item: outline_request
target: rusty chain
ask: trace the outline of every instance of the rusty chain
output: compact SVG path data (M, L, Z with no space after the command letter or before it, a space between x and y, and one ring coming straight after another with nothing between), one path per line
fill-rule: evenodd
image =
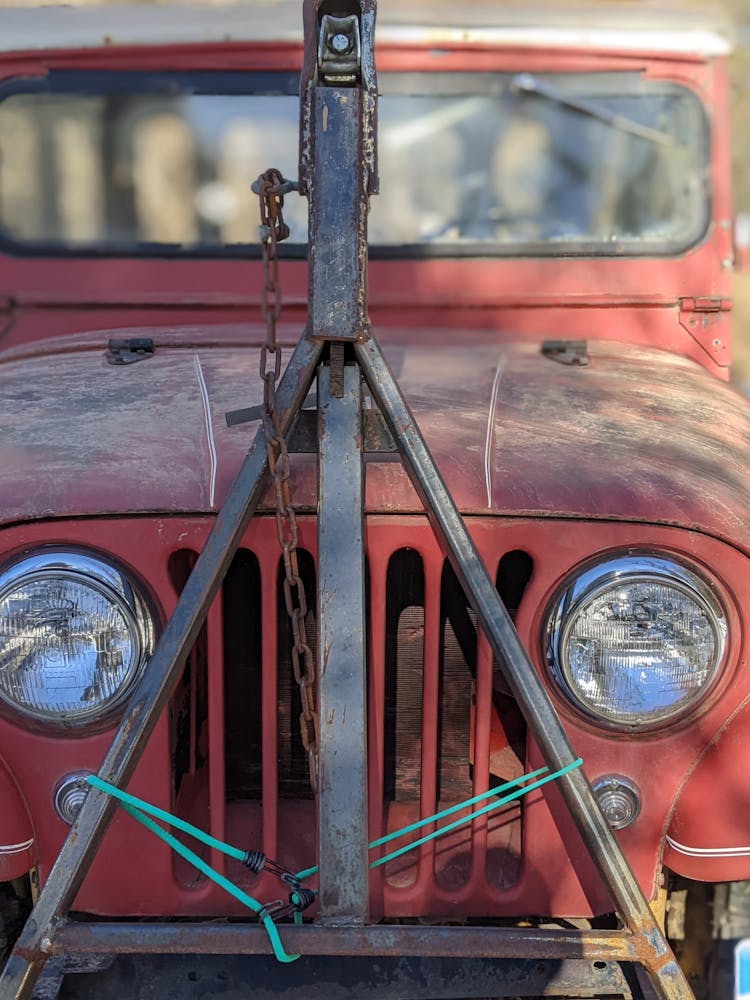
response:
M260 198L260 232L264 279L261 313L266 323L266 339L260 354L260 376L263 382L263 402L262 419L270 472L274 487L276 503L276 528L284 565L283 589L286 609L290 619L293 638L291 656L294 677L299 687L301 700L300 731L302 743L308 758L311 787L317 792L318 756L318 718L315 700L316 669L313 653L307 641L305 621L308 612L304 584L300 576L297 551L298 537L297 521L291 493L289 452L276 407L276 389L281 370L281 350L276 341L276 324L281 311L281 299L278 272L277 244L289 236L289 230L283 219L284 195L296 187L293 183L285 180L278 170L272 168L263 173L253 185L253 190Z

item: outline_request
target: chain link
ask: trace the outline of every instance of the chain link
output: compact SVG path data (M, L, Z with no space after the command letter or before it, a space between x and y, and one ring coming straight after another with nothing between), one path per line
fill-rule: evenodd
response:
M284 179L279 170L271 169L260 176L253 186L260 199L260 231L264 278L261 313L266 323L266 340L260 354L260 376L263 382L263 422L269 466L276 498L276 529L284 564L283 594L292 632L291 660L295 680L299 687L301 700L300 732L303 747L307 755L312 789L317 792L319 726L315 692L316 671L313 653L307 641L305 620L308 611L304 585L300 575L297 550L298 531L290 484L290 458L276 407L276 389L281 370L281 352L276 339L276 326L281 310L281 297L278 276L277 244L290 235L282 214L285 193L294 189L294 185Z

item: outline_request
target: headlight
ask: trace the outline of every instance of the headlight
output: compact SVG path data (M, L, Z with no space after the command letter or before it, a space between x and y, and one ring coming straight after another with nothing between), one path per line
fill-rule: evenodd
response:
M124 699L153 648L153 624L142 599L118 569L88 554L72 552L48 551L24 559L0 573L0 699L14 709L38 720L69 725L84 724L103 716Z
M706 582L690 569L664 556L629 554L598 563L567 582L547 614L547 661L551 674L571 701L590 716L618 728L649 727L685 713L706 693L717 675L726 644L727 626L725 613Z

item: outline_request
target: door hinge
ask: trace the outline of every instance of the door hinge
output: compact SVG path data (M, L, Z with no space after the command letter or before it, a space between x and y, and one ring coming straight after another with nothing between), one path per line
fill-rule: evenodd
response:
M679 323L709 355L715 363L721 367L728 367L731 359L729 338L728 315L732 308L732 299L716 296L683 297L679 301Z
M714 313L731 311L732 305L732 300L724 298L711 296L702 296L704 297L684 298L680 298L680 308L682 312Z

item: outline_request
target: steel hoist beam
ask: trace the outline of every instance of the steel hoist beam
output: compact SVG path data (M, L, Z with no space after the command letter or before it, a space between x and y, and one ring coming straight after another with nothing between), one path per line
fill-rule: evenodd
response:
M566 734L444 484L408 406L370 330L367 312L367 215L370 196L376 192L376 84L373 52L376 0L351 0L330 11L325 0L304 0L305 56L301 85L300 190L309 200L309 320L274 393L279 433L290 433L315 378L318 384L319 514L318 632L320 729L317 748L321 917L314 926L289 930L301 954L409 954L534 958L553 956L635 962L644 967L658 998L689 1000L693 995L581 771L574 768L558 779L564 801L607 888L624 927L620 932L554 932L535 929L424 928L368 925L366 723L362 383L366 384L389 429L446 557L451 563L550 770L558 771L576 760ZM91 788L0 978L0 1000L30 997L48 956L100 948L110 953L178 951L184 936L193 952L248 954L268 950L259 929L167 925L78 925L67 916L116 806L107 794ZM224 577L241 538L269 483L266 436L261 426L118 728L99 771L100 778L123 789L128 783Z

